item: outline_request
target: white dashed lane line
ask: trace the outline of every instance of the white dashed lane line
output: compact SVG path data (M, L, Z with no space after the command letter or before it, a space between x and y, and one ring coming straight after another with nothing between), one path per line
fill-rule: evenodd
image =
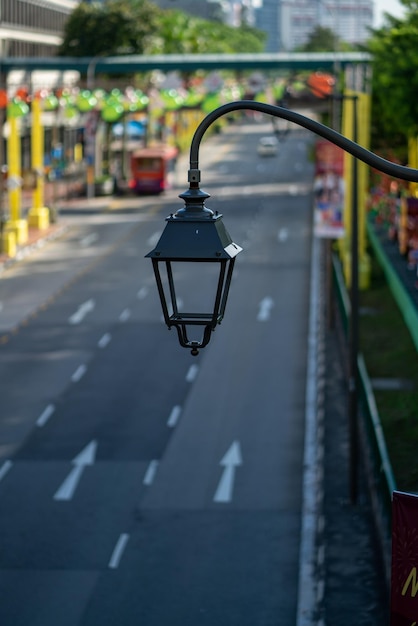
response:
M105 333L100 339L98 342L98 347L100 348L104 348L110 343L111 339L111 334L109 333Z
M72 382L76 383L80 381L81 379L85 374L87 370L87 366L85 364L81 364L76 370L71 377Z
M72 314L68 320L68 322L72 325L80 324L83 321L87 314L91 312L95 307L95 303L94 299L90 299L80 305L75 313Z
M0 468L0 481L3 479L10 470L11 469L13 464L12 463L10 460L6 460Z
M129 540L129 534L124 533L120 535L120 536L116 544L111 556L108 566L111 569L117 569L120 563L120 562Z
M190 366L186 375L186 382L192 383L190 382L192 382L196 379L199 369L198 365L194 364Z
M181 414L181 407L177 405L173 407L171 411L168 419L167 424L170 427L175 427L177 423Z
M159 463L158 460L152 460L149 464L143 480L143 484L149 486L153 483L155 477L157 472Z
M43 427L48 421L54 412L55 411L55 407L53 404L49 404L44 410L38 418L35 424L39 427Z

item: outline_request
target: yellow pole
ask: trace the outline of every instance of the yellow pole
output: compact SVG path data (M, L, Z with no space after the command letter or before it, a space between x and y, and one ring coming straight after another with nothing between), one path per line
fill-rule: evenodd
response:
M408 161L409 166L413 168L417 168L418 164L418 137L409 137L408 142ZM409 191L412 197L417 197L418 193L418 184L410 181L409 186Z
M8 115L9 129L9 135L7 143L8 169L8 190L10 219L6 224L6 234L9 232L14 233L16 244L24 244L28 238L28 229L26 220L21 219L21 186L22 182L21 173L21 152L19 131L17 118L13 115Z
M344 94L343 107L342 134L354 141L354 107L357 107L357 142L368 149L370 140L370 95L346 89ZM366 200L368 191L369 177L368 166L362 162L357 163L358 171L358 199L359 267L359 289L368 289L370 282L370 260L366 250ZM344 202L344 217L345 237L340 240L340 252L343 262L345 276L347 284L350 284L351 252L350 248L351 236L352 179L352 163L353 157L348 153L344 153L344 179L345 183Z
M348 152L344 152L344 205L343 218L345 234L339 241L340 254L342 258L345 276L347 284L349 284L350 254L351 228L352 187L352 157ZM342 134L349 139L353 140L354 129L353 126L353 109L354 103L351 97L352 94L346 91L343 96L351 96L343 99L342 110Z
M368 289L370 285L371 263L369 255L367 253L367 231L366 227L367 215L367 198L370 186L369 181L369 167L364 163L361 160L358 165L359 183L359 202L358 206L359 210L359 288L362 290ZM370 149L370 121L371 99L370 95L366 93L358 93L358 126L359 134L358 139L360 144L364 147Z
M34 228L44 230L49 227L49 209L44 206L44 169L43 165L44 153L44 132L41 115L41 102L39 98L34 97L32 103L31 111L32 115L31 142L31 149L32 169L35 175L35 186L32 197L33 205L30 209L28 215L29 225Z

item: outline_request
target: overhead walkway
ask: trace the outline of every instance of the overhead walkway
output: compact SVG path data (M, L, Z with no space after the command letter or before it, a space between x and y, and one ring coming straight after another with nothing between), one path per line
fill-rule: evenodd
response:
M367 65L370 61L370 54L359 52L333 52L329 53L297 53L223 54L167 55L139 55L80 57L41 57L37 58L27 57L7 57L0 60L0 71L6 74L14 70L21 69L30 72L36 70L54 70L63 71L74 70L82 73L86 73L94 69L94 73L119 74L125 74L160 70L166 72L175 71L194 71L199 69L214 70L228 69L239 70L254 69L263 70L330 70L338 68L343 70L350 66Z

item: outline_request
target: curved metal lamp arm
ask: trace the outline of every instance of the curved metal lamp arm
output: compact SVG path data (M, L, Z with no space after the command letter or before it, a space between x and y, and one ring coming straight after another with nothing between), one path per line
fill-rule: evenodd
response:
M228 103L219 107L207 115L197 128L193 137L190 149L190 162L189 183L198 184L200 179L198 158L200 142L207 129L220 117L231 112L239 110L252 110L287 120L305 128L330 141L366 164L391 176L412 182L418 182L418 170L393 163L364 148L332 129L303 115L282 107L248 100L244 100Z

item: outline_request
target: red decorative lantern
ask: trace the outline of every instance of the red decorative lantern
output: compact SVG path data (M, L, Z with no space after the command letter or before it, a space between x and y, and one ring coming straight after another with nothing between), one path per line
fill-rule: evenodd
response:
M8 102L7 91L4 90L0 90L0 109L2 109L6 108Z

